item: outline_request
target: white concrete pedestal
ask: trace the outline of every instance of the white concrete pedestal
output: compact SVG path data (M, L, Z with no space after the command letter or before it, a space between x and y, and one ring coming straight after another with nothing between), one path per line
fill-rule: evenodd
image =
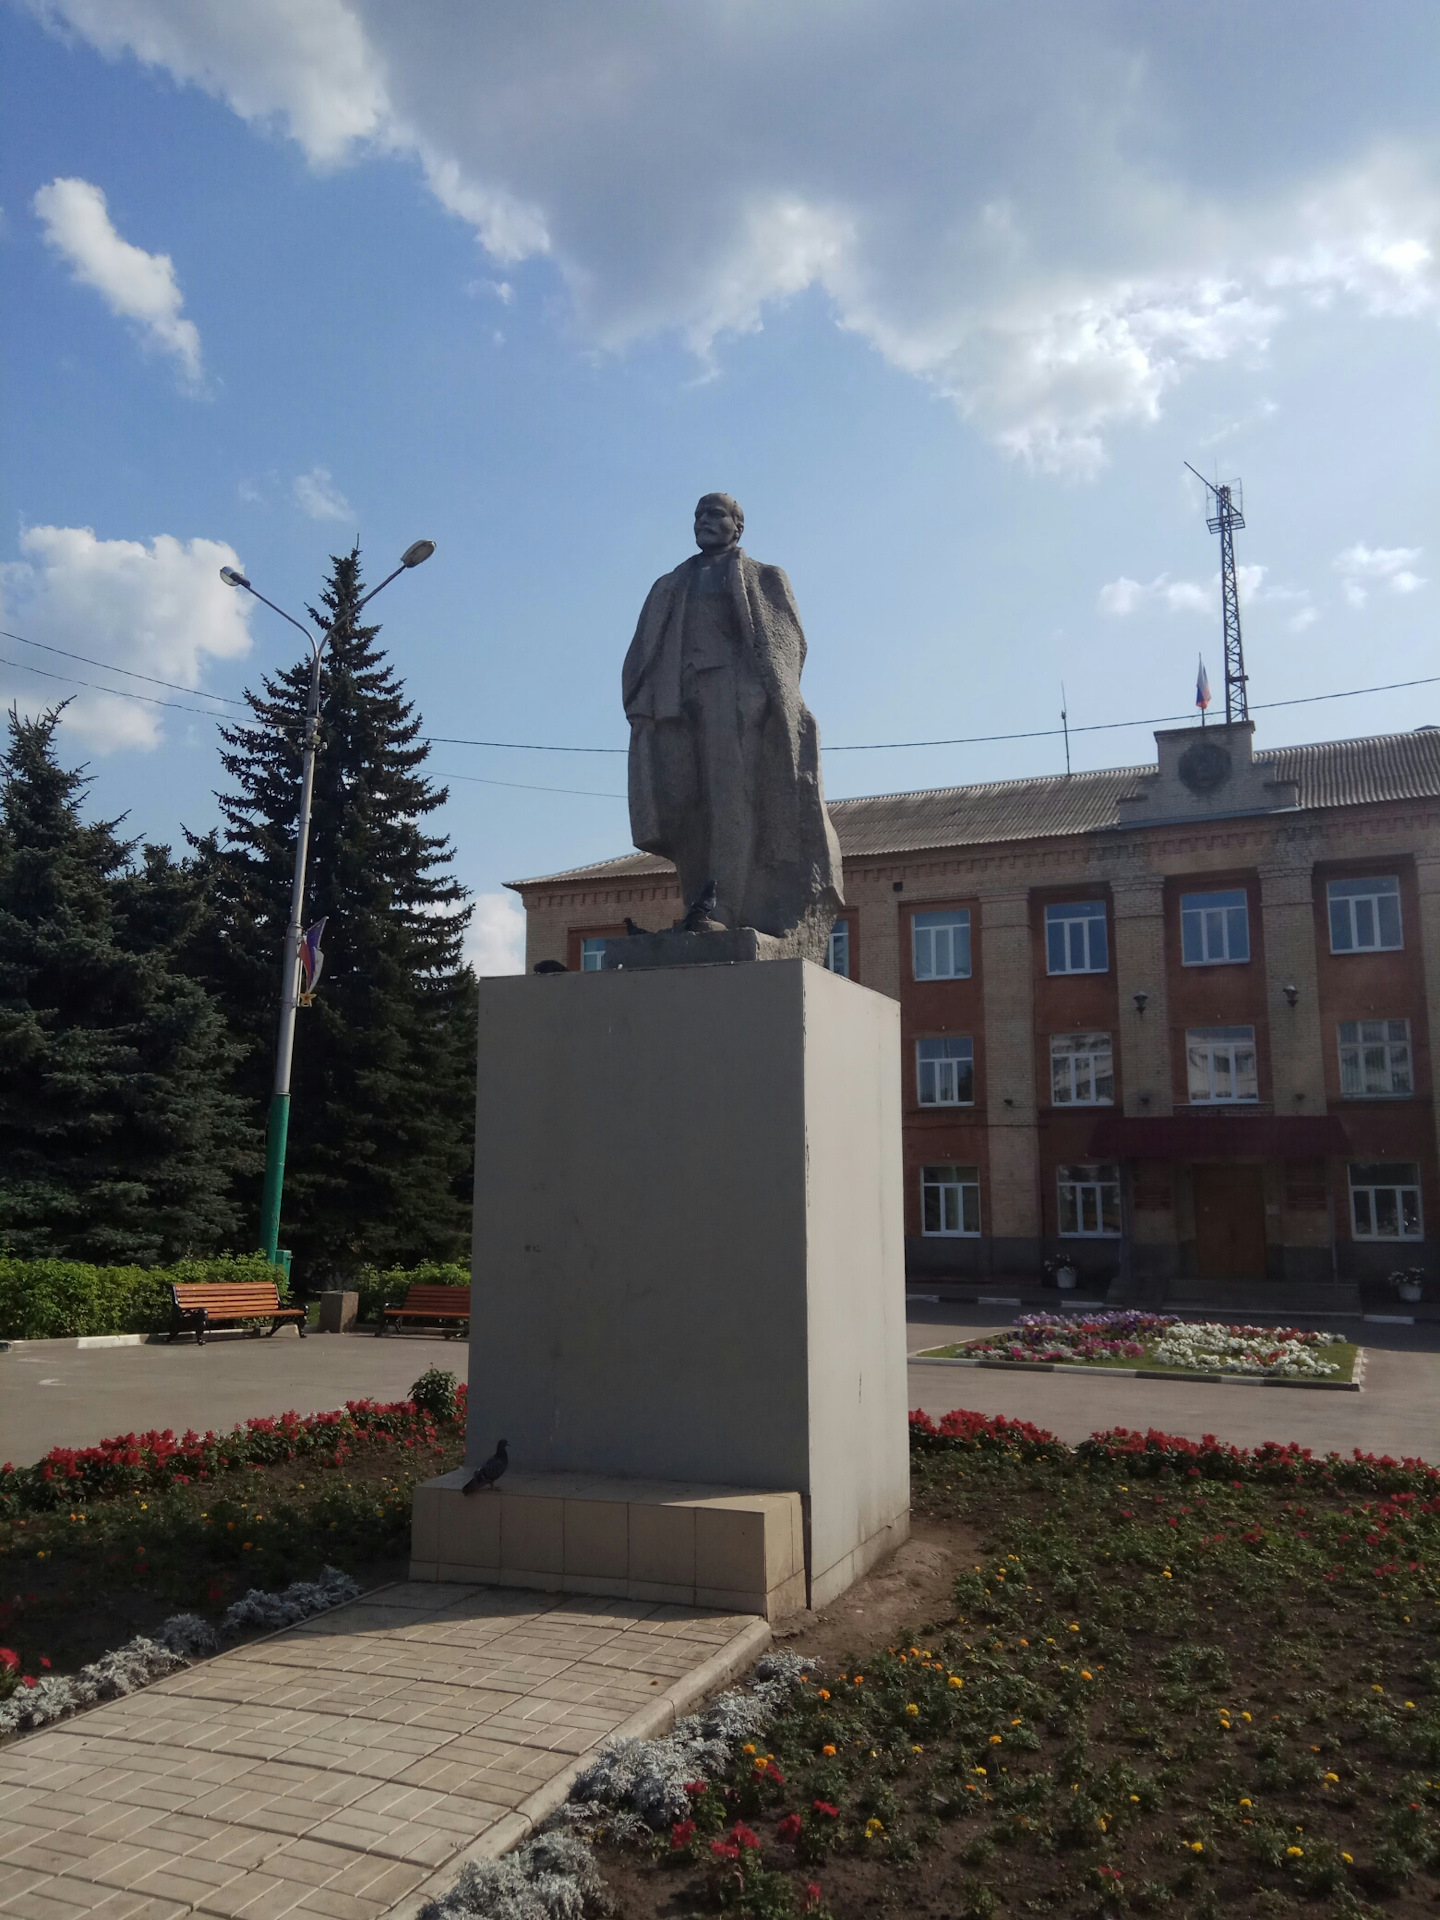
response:
M891 1000L797 960L482 980L468 1465L478 1464L504 1435L515 1472L683 1482L698 1489L794 1492L802 1498L808 1603L825 1605L909 1531L898 1008ZM455 1565L441 1531L416 1563ZM707 1588L739 1590L750 1581L706 1578Z

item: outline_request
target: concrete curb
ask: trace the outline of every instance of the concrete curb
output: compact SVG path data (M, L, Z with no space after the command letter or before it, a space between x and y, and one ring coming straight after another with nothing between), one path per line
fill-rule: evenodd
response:
M416 1920L423 1906L447 1892L470 1863L496 1859L522 1843L568 1799L573 1782L592 1762L601 1745L624 1738L651 1739L669 1732L679 1717L755 1663L772 1642L771 1626L763 1619L757 1618L701 1665L693 1669L653 1701L649 1701L599 1743L574 1760L493 1825L472 1844L387 1911L382 1920Z
M163 1335L142 1333L101 1336L85 1336L48 1339L19 1339L0 1341L0 1353L40 1349L69 1351L139 1346L146 1344L158 1344L164 1339Z
M1121 1378L1189 1384L1224 1384L1326 1391L1362 1392L1360 1378L1346 1382L1283 1378L1216 1371L1175 1372L1162 1370L1089 1367L1080 1363L1035 1362L925 1355L913 1352L906 1357L909 1365L1081 1375L1090 1377ZM1358 1376L1363 1370L1363 1349L1357 1357L1355 1370Z

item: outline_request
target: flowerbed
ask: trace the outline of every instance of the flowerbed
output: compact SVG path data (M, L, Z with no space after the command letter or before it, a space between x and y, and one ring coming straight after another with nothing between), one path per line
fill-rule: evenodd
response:
M260 1468L320 1455L340 1467L360 1441L390 1441L407 1451L435 1446L442 1425L434 1410L407 1400L389 1404L357 1399L341 1410L302 1417L292 1412L273 1417L254 1418L227 1434L187 1432L177 1439L172 1430L122 1435L83 1449L55 1448L31 1467L0 1466L0 1521L129 1493L154 1492L170 1485L201 1483L238 1468ZM464 1428L466 1387L453 1388L454 1416Z
M1440 1896L1440 1476L1422 1462L1315 1460L1298 1448L1238 1450L1118 1431L1069 1450L1035 1427L963 1413L912 1422L915 1505L931 1551L945 1547L958 1561L952 1603L900 1636L816 1662L761 1731L733 1735L719 1763L700 1764L680 1785L686 1799L654 1795L647 1822L616 1818L596 1856L608 1896L633 1920L725 1909L769 1920L813 1910L848 1920L882 1910L983 1920L994 1914L1248 1916L1419 1916Z
M1309 1330L1184 1321L1175 1316L1129 1311L1104 1311L1085 1315L1032 1314L1019 1317L1011 1329L964 1343L929 1349L921 1357L959 1357L1098 1366L1136 1366L1183 1371L1227 1371L1265 1377L1343 1380L1350 1378L1356 1349L1339 1334Z
M32 1677L74 1671L137 1636L152 1636L178 1606L218 1621L241 1593L253 1586L282 1586L331 1564L370 1583L405 1575L413 1491L417 1482L461 1463L464 1395L452 1376L430 1371L412 1386L412 1400L383 1407L358 1401L339 1414L252 1422L228 1437L128 1436L9 1475L11 1504L0 1517L0 1639ZM0 1701L17 1682L0 1658Z

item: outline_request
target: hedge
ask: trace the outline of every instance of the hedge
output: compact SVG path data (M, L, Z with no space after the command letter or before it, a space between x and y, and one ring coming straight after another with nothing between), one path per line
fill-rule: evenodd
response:
M23 1260L0 1253L0 1339L33 1339L157 1332L169 1327L171 1282L231 1283L275 1280L283 1300L289 1297L285 1277L260 1254L186 1259L167 1267L103 1266L60 1260Z

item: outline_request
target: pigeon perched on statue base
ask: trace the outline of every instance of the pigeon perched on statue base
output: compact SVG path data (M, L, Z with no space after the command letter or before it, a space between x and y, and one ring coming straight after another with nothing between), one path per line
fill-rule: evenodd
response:
M471 1476L460 1491L468 1497L481 1489L493 1489L508 1467L507 1441L502 1438L497 1443L496 1450Z

